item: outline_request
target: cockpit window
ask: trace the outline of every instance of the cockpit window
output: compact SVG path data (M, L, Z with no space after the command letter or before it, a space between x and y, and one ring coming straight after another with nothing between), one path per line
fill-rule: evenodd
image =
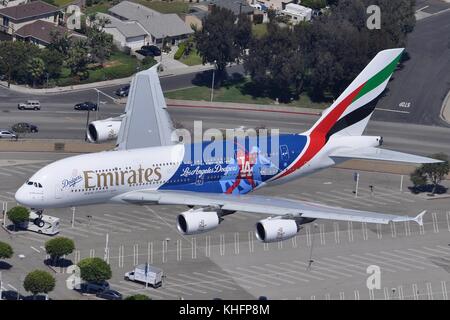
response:
M27 181L26 184L29 185L34 185L34 187L38 188L42 188L42 185L41 184L37 182Z

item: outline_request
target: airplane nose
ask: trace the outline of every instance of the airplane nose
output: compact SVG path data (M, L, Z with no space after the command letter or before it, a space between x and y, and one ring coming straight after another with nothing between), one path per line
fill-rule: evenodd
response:
M27 200L29 200L23 187L21 187L16 191L15 195L15 201L21 204L26 204Z

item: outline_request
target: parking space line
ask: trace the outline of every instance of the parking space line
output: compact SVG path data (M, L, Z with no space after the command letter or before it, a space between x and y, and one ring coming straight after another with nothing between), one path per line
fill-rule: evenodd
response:
M302 276L306 275L304 273L290 269L288 269L272 264L264 264L271 269L277 269L281 271L285 276L290 273L297 274ZM311 280L309 279L307 279L296 277L289 275L291 277L297 279L301 281L308 282ZM323 280L322 278L318 278L319 280Z
M61 227L62 225L61 231L68 232L66 233L87 237L90 235L93 235L102 236L106 233L100 233L93 230L90 230L86 228L75 226L74 225L73 229L69 223L66 224L65 222L60 222ZM80 233L87 233L88 235L84 235Z
M315 198L314 196L308 193L301 193L301 200L315 203L319 203L319 202L327 204L328 203L342 205L342 201L338 200L334 200L329 198L323 198L322 196L320 200Z
M328 269L323 267L317 266L314 265L314 268L310 267L308 271L317 273L323 276L329 277L335 279L340 279L340 277L336 277L335 275L329 273L332 271ZM293 263L295 263L304 267L306 268L304 269L308 268L308 264L297 260L294 260ZM328 273L324 273L316 270L314 269L324 270L328 272ZM331 272L334 273L336 272Z
M445 255L449 253L447 252L436 249L430 248L423 246L422 248L426 250L438 253L442 255L443 254ZM441 257L439 257L445 260L449 260L450 262L450 259L449 258Z
M448 300L448 295L447 290L446 283L445 281L441 281L441 286L442 290L443 300Z
M445 247L440 245L436 245L436 247L442 249L449 254L450 254L450 247Z
M4 196L0 194L0 198L2 198L6 200L7 201L15 201L15 199L11 197L5 196Z
M298 273L305 277L308 277L316 280L320 280L322 281L326 279L319 277L315 275L310 274L309 272L313 272L321 274L320 273L319 271L315 272L314 270L310 270L307 272L302 268L300 269L300 268L300 266L285 262L280 262L279 264L287 267L288 270L292 270L292 272ZM293 268L299 268L301 271L294 271Z
M188 279L189 281L193 281L194 285L198 286L204 289L211 290L218 292L223 292L223 288L221 289L213 287L216 286L220 286L218 283L217 279L215 280L200 280L197 278L195 278L186 274L177 274L178 277L182 277ZM192 283L188 282L188 284L192 285Z
M187 290L190 290L198 293L207 294L207 291L203 291L204 289L219 292L223 292L221 291L223 290L212 287L211 284L215 282L211 281L200 281L190 278L187 276L183 274L177 274L176 277L170 275L170 279L171 280L165 281L169 284L166 286L170 287L169 282L167 281L174 282L179 282L178 284L176 283L174 284L181 286ZM189 280L180 279L180 275L182 277L188 277ZM207 286L204 284L201 283L207 283Z
M432 300L434 299L433 296L432 286L430 282L427 282L426 284L427 292L428 300Z
M5 171L9 173L13 173L15 175L21 175L21 176L25 174L25 172L13 169L10 167L2 167L1 171Z
M313 267L317 267L316 265L319 264L319 265L323 265L322 267L318 267L320 268L329 272L331 272L341 276L350 277L352 277L352 275L347 273L345 273L328 268L330 266L324 262L323 262L319 260L315 260L313 266ZM333 264L333 268L340 269L342 269L342 267L337 267L334 265Z
M256 279L257 281L254 282L263 282L272 286L277 285L275 286L279 286L282 285L278 282L274 282L267 280L267 275L253 274L248 274L232 270L228 269L222 269L226 272L232 274L236 274L241 277L246 278L252 279ZM242 268L240 268L244 270L242 271L247 271L246 269Z
M194 272L192 273L200 277L203 277L209 280L214 281L215 285L223 288L228 290L232 290L234 291L237 289L235 288L224 284L221 282L229 282L229 280L225 279L217 279L217 277L212 276L204 274L205 273L196 272Z
M241 267L236 267L236 269L241 271L242 272L246 272L257 277L261 277L265 279L262 280L265 281L269 283L271 283L271 281L267 280L267 278L272 279L279 282L283 282L289 284L294 284L296 283L289 280L280 278L281 274L277 272L273 272L272 270L263 269L263 273L260 273L260 271L252 270L249 269L252 268L259 268L256 266L248 266L247 268ZM258 279L259 282L263 279ZM282 285L279 283L277 283L277 285Z
M96 226L98 226L98 225L105 226L106 226L112 229L115 229L122 232L132 232L132 230L131 229L127 229L117 226L117 224L122 225L123 225L123 223L115 221L113 221L110 219L103 218L101 217L96 216L92 218L90 223L91 225L90 227L94 227L97 229L102 229ZM108 230L101 230L106 232L110 230ZM92 226L93 222L96 225L94 226Z
M12 177L10 176L14 176L13 175L9 173L5 173L1 171L0 170L0 175Z
M387 199L387 201L384 201L385 200L383 197L383 201L375 200L379 198L374 195L376 194L372 195L370 193L366 193L363 191L358 190L358 199L366 201L371 202L377 205L385 205L389 204L386 202L395 203L401 203L395 200ZM342 189L345 191L350 193L350 194L355 190L347 189ZM341 191L341 194L348 194L346 193L342 193ZM338 191L334 192L337 193L337 192Z
M339 195L334 195L329 193L317 191L316 194L318 194L325 197L330 197L335 199L340 200L342 206L342 201L347 202L348 202L359 205L364 205L369 207L373 207L373 205L368 203L359 201L360 200L351 199L347 197L337 196ZM331 192L333 192L332 190Z
M295 276L288 274L291 272L273 270L272 268L272 270L276 272L276 276L277 275L280 277L286 277L292 279L296 281L308 282L310 281L302 278L299 278ZM267 272L267 268L266 268L259 266L251 266L251 268L259 270L263 272L263 273ZM290 284L295 284L295 282L292 282L288 280ZM275 277L279 280L284 280L286 279L281 279L277 277Z
M415 263L419 263L425 265L429 267L433 267L438 268L437 266L426 262L416 260L418 259L416 258L410 258L401 256L402 253L404 253L400 250L395 250L399 253L394 254L389 252L383 251L379 252L382 254L387 255L394 257L398 259L411 261Z
M128 222L130 224L128 225L130 228L137 229L143 231L148 230L148 229L140 226L138 221L134 220L130 220L130 219L119 216L120 214L118 213L117 215L105 214L104 215L105 217L109 217L111 219L115 219L120 220L115 222L116 223L124 224L120 221ZM146 227L154 228L157 229L161 229L161 227L160 226L156 226L149 224L145 224Z
M149 294L153 294L153 292L157 290L155 289L150 287L146 288L144 287L146 286L135 283L129 282L122 280L118 282L124 285L129 286L134 289L130 289L130 292L152 292ZM178 298L179 296L174 294L163 291L158 289L157 295L164 295L168 296L172 298ZM161 299L168 299L166 298L162 298L161 296ZM165 288L159 288L162 289L167 289Z
M81 233L77 230L66 228L61 228L60 231L61 234L67 234L73 237L74 236L78 236L84 238L88 238L91 236L89 235L83 234ZM102 234L97 234L100 235Z
M361 266L359 266L352 264L350 265L344 262L326 257L323 257L322 260L330 261L331 263L335 264L334 267L338 268L349 269L351 268L358 269L358 271L354 270L350 270L350 272L353 272L362 275L366 276L367 274L367 273L360 270L364 270L365 272L365 268ZM336 266L336 264L339 264L343 266Z
M167 222L164 220L165 221L161 221L162 217L161 219L156 219L152 217L149 216L147 212L146 214L148 215L146 217L136 216L136 215L141 212L138 211L133 211L133 214L129 214L124 212L117 212L121 215L127 216L133 219L141 220L143 221L152 223L158 225L156 226L161 226L165 227L167 226ZM134 222L137 223L137 221ZM144 214L146 213L141 213Z
M390 263L397 268L402 270L405 271L411 271L411 269L403 267L402 265L407 265L407 266L416 268L422 270L426 269L425 268L411 265L410 263L407 263L380 256L381 255L377 255L369 253L366 252L365 255L370 256L378 260L376 261L379 262L379 260L383 260L388 262L389 263Z
M357 259L362 260L363 264L365 263L363 261L365 260L368 265L372 265L374 264L379 265L377 264L387 265L391 267L396 267L394 266L393 266L388 263L380 261L370 259L369 257L366 257L354 254L351 254L351 256ZM388 271L393 273L397 271L388 267L383 267L383 270ZM345 257L339 256L343 259L350 259L347 257Z
M262 288L268 287L266 285L256 282L253 280L249 280L247 279L243 276L239 274L236 277L239 281L246 282L252 285L247 288L250 289L255 285ZM210 270L206 271L222 278L227 277L231 280L230 281L236 282L233 276L225 274Z

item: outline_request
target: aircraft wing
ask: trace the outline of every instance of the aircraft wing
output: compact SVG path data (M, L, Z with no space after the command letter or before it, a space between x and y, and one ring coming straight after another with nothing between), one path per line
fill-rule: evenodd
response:
M143 205L147 204L178 205L214 207L224 210L249 212L270 215L312 218L373 223L388 224L389 222L414 221L421 225L423 216L425 211L414 217L355 210L328 206L311 202L258 195L237 195L206 193L201 193L185 191L158 191L143 190L139 191L135 191L119 196L121 200L130 203Z
M357 149L345 148L339 149L331 153L330 156L331 158L356 159L373 160L390 161L398 162L415 163L439 163L443 161L425 157L394 151L372 147L365 148L361 148Z
M131 83L129 92L128 99L119 132L116 146L118 150L125 150L139 148L169 145L173 144L171 137L173 126L169 115L167 109L157 72L157 64L147 70L142 71L136 74Z

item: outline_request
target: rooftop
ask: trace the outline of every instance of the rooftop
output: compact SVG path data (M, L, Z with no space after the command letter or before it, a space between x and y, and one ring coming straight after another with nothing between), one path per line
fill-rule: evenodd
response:
M231 10L236 16L240 13L248 14L249 13L253 13L256 9L252 7L244 0L211 0L210 3L220 7L225 8Z
M124 21L110 15L102 13L97 13L96 17L99 19L100 18L105 18L109 20L109 23L104 27L109 28L115 28L126 37L136 37L140 36L147 35L147 33L137 22L133 21Z
M5 16L11 19L16 20L21 20L34 17L48 14L52 14L60 11L58 7L49 4L41 1L28 2L29 3L0 9L0 16Z
M108 10L109 12L124 19L131 21L136 21L150 34L156 38L170 37L193 33L193 30L189 28L177 14L163 14L139 4L134 3L127 1L123 1Z
M77 33L60 26L58 26L48 22L40 20L34 22L26 25L20 28L15 32L16 36L19 36L23 38L32 37L41 41L45 43L50 44L52 39L51 32L60 32L62 35L66 32L73 36L73 35L77 36L84 37L83 35Z

